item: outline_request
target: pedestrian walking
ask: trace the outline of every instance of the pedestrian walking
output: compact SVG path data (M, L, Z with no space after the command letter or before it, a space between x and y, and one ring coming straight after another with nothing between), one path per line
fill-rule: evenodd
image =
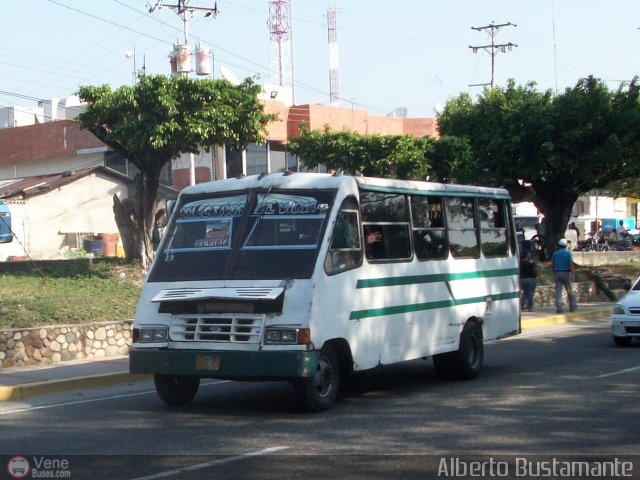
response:
M525 251L522 256L520 263L520 286L522 291L521 302L521 309L531 312L533 308L534 296L537 283L537 264L532 259L531 251Z
M570 311L575 311L577 307L575 295L572 288L572 282L574 274L574 266L571 253L567 248L568 241L562 237L559 241L557 250L552 254L552 262L554 270L555 283L556 305L557 313L562 313L562 294L563 288L566 290L569 301L569 305Z

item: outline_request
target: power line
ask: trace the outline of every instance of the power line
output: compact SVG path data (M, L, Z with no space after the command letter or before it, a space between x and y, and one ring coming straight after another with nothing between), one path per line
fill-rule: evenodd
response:
M507 23L499 24L492 23L488 25L480 27L470 27L474 30L479 31L488 30L491 40L491 44L487 45L473 46L468 47L472 49L473 53L477 53L481 49L486 51L490 54L491 60L491 80L489 84L491 88L494 88L495 62L495 56L500 52L511 51L513 47L519 46L510 42L505 44L495 44L495 38L498 33L503 27L510 26L517 27L517 25L510 22ZM488 85L486 84L477 84L473 86L484 85Z

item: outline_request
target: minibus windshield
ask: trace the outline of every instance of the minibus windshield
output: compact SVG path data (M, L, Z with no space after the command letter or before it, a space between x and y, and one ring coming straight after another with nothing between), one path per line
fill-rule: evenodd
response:
M266 191L234 192L221 195L183 195L167 231L149 278L153 282L235 279L270 279L311 278L326 225L326 220L333 202L335 191L321 190L289 191Z

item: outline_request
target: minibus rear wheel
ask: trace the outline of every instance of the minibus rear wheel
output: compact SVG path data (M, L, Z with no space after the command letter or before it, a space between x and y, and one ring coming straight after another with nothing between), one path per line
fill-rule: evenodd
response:
M154 374L154 381L157 393L163 402L170 406L180 406L185 405L191 402L195 396L198 390L200 382L200 378L195 376L177 375Z
M474 379L480 374L483 364L484 354L482 329L478 323L474 321L469 321L465 325L461 333L459 347L457 351L434 355L433 361L436 373L440 378L447 380L455 379L468 380Z
M463 380L469 380L477 378L482 369L484 356L482 327L475 321L468 321L464 327L460 337L460 344L459 349L455 354L455 358L457 377Z
M312 412L318 412L326 410L334 403L338 395L339 386L341 377L338 356L335 350L331 345L327 344L322 349L319 357L315 375L305 378L299 379L294 383L298 400L302 409Z

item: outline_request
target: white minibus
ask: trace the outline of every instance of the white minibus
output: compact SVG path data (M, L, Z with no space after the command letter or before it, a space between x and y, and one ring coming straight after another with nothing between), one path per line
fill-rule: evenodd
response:
M242 380L287 380L293 383L302 406L309 411L327 410L336 399L341 382L354 372L394 363L432 356L437 375L446 378L473 379L481 372L484 354L483 341L520 333L518 258L509 194L503 189L324 174L287 172L214 181L185 188L180 194L143 287L133 327L133 341L130 353L130 372L154 374L156 390L162 400L171 405L187 404L194 398L202 378Z

